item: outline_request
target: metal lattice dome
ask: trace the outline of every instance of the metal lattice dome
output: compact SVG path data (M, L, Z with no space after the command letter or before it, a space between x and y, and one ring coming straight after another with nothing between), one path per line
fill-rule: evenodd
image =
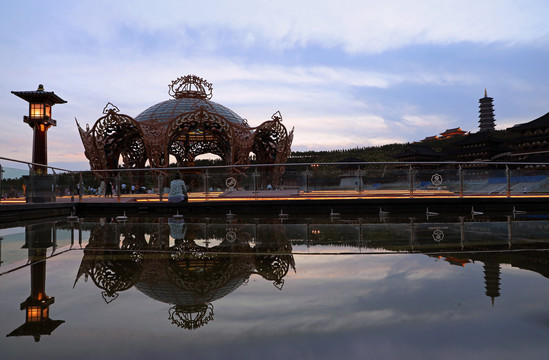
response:
M202 107L207 108L210 112L221 116L232 123L239 124L243 124L245 121L238 114L224 106L206 99L186 98L181 98L177 99L172 99L153 105L138 115L135 120L139 122L155 119L162 123L168 123L180 116L185 114L194 112Z

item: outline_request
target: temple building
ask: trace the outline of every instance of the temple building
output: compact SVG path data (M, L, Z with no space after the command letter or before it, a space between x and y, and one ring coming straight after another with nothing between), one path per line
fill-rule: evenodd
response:
M514 161L521 161L536 162L541 161L546 163L549 159L549 113L548 113L536 119L526 123L515 125L507 130L520 134L522 136L508 143L514 148L510 158Z
M444 161L447 155L446 153L438 152L425 145L415 144L408 144L402 152L392 155L400 162L431 162Z
M440 137L437 138L440 139L445 139L454 137L459 136L463 136L467 134L467 133L468 132L463 130L459 127L456 128L448 129L442 133L440 133Z
M459 127L456 128L448 129L438 135L430 136L429 136L420 141L422 142L426 142L435 140L439 140L451 138L460 136L464 136L468 134L468 132L463 130Z
M452 153L452 157L457 161L492 161L502 156L511 152L511 149L505 145L503 140L495 137L493 135L490 131L481 131L474 134L470 134L461 140L454 143L456 150Z

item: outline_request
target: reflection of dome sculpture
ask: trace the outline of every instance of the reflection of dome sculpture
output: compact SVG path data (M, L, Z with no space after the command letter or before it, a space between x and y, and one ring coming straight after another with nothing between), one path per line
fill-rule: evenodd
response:
M98 288L103 289L102 294L103 299L108 303L114 300L118 297L118 292L124 291L132 287L141 275L142 269L140 258L133 256L121 255L119 242L115 235L117 233L112 227L117 224L109 224L111 225L98 226L92 229L88 246L86 248L86 254L80 266L76 281L84 274L86 281L89 276ZM126 246L123 244L122 249Z
M170 155L174 156L179 167L192 166L196 157L201 154L212 153L221 157L227 165L245 165L249 163L249 156L252 151L256 155L257 163L272 164L285 163L290 151L293 135L293 129L289 134L283 124L279 111L269 120L256 127L250 127L247 121L229 109L210 100L212 96L212 84L194 75L188 75L173 81L169 88L169 94L174 98L149 107L135 118L119 113L119 109L109 103L103 111L105 115L97 120L91 129L84 130L78 125L85 152L92 170L114 169L118 168L120 156L124 168L144 168L147 160L152 168L167 168ZM283 167L276 167L273 179L276 181L283 171Z
M265 226L261 225L256 228L257 238L261 240L255 248L257 254L255 257L255 266L258 273L267 280L273 281L274 286L281 290L284 284L284 278L291 267L295 272L295 262L291 252L291 246L288 241L285 241L286 237L284 231L284 227L271 225Z
M142 277L135 287L150 297L166 303L172 304L169 317L172 322L180 327L192 330L204 325L213 319L213 307L212 302L229 294L248 280L253 271L253 264L250 255L238 255L226 256L226 251L238 251L245 250L245 247L241 247L237 250L232 246L221 246L207 250L200 247L191 241L186 241L177 245L177 251L168 259L160 264L161 268L149 268L155 272L149 276L147 262L145 262L145 271ZM216 254L221 251L225 254Z
M96 286L103 290L102 295L107 303L117 298L119 293L133 286L151 298L172 305L169 311L169 320L178 327L194 330L213 320L213 307L212 302L229 294L246 282L253 273L272 281L279 289L290 266L295 267L287 239L276 239L272 245L271 240L278 232L272 230L259 247L252 248L249 243L239 240L232 243L225 239L223 228L216 229L205 239L196 239L196 234L203 233L196 224L171 223L146 224L139 225L130 223L123 225L124 230L108 229L109 225L97 227L91 231L89 243L85 250L77 279L84 275L91 278ZM175 244L168 248L169 234L175 235ZM242 230L238 235L239 239L251 238L250 234L244 234ZM210 247L200 246L203 244L217 244ZM273 253L264 255L266 251ZM145 240L147 233L149 241Z

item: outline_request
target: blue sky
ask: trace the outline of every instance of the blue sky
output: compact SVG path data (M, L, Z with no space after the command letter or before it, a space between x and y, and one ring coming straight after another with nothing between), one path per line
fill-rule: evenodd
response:
M49 163L71 169L88 169L74 119L93 126L107 102L112 102L124 113L134 117L153 104L169 99L166 85L182 75L195 74L213 83L213 100L232 109L255 127L280 109L287 128L295 127L293 150L348 148L419 140L457 126L468 131L478 131L478 102L486 87L494 102L497 128L501 129L537 118L549 111L549 74L546 67L549 62L549 3L541 0L459 1L294 1L116 1L23 1L0 3L0 42L2 46L0 100L4 139L0 145L0 156L31 161L32 131L22 120L27 111L26 103L11 94L11 90L35 90L39 83L69 102L54 107L53 116L59 124L48 132Z

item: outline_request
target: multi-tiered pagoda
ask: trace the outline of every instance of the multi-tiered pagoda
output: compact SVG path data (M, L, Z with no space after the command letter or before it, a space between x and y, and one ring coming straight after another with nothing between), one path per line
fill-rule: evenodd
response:
M487 92L485 88L484 97L479 99L480 106L479 107L479 125L480 131L490 131L495 130L495 118L493 104L493 98L487 96Z

